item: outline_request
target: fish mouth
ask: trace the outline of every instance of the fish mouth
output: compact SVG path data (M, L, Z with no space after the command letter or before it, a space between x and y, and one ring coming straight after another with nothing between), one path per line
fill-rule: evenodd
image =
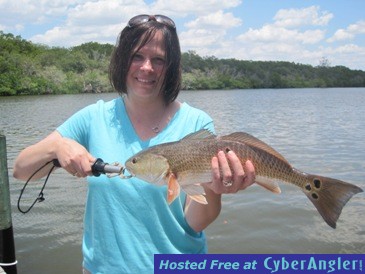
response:
M123 175L125 177L129 178L133 177L137 177L136 176L133 172L134 171L129 170L128 167L124 167L123 172L122 176Z

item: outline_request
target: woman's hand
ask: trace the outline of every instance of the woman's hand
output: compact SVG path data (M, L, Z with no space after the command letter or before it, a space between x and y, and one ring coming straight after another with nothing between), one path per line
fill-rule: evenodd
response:
M236 154L232 151L225 153L222 151L220 151L217 156L212 158L212 182L206 185L211 189L217 194L231 193L235 193L246 188L251 185L255 182L255 170L253 165L251 161L247 161L243 167L239 159Z
M58 147L56 151L56 156L61 166L68 172L74 176L80 177L84 177L92 175L91 166L96 160L84 147L75 141L67 138L62 138L58 144Z
M34 180L46 176L52 167L51 161L57 159L63 168L72 175L80 177L85 177L92 174L91 169L91 165L95 162L95 158L81 145L73 140L62 137L57 131L54 131L44 139L37 143L26 148L20 153L15 161L13 172L13 176L18 179L26 180L38 169L46 163L50 162L49 166L41 170L33 176Z

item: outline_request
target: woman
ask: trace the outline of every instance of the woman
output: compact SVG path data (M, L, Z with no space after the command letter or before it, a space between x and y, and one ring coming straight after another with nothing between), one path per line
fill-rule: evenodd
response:
M83 265L85 273L153 273L153 253L207 253L206 239L203 231L219 214L221 207L221 193L234 193L254 183L254 168L249 161L243 168L234 152L220 152L212 160L212 181L203 183L209 205L201 205L190 199L183 193L169 207L166 202L166 187L157 187L135 178L124 180L104 176L92 177L91 164L99 157L108 162L123 162L142 149L161 143L179 140L188 134L204 128L214 131L212 119L204 112L176 100L181 84L180 48L175 25L171 19L162 15L151 16L141 15L132 18L120 34L117 44L111 58L110 69L111 84L122 96L108 102L100 101L81 110L70 118L42 141L23 150L15 161L14 177L25 180L38 168L53 159L58 159L62 167L71 174L78 177L88 177L88 191L84 222L83 251ZM44 169L40 177L44 176L49 169Z

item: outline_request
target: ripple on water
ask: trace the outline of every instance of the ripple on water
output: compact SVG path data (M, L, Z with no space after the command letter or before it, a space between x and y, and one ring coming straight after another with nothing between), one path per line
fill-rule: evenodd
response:
M364 173L365 167L365 143L363 139L365 132L365 89L288 89L284 90L250 90L181 92L179 99L206 111L214 119L217 133L221 135L237 131L246 131L268 143L284 155L293 165L301 170L349 181L365 189ZM365 253L365 222L362 211L365 207L365 193L354 196L345 208L338 222L338 226L335 231L325 223L307 198L295 187L283 185L281 195L274 195L257 186L248 189L235 195L224 195L222 212L218 219L206 230L210 252L215 253ZM76 180L62 171L57 171L51 178L45 191L46 201L38 205L28 214L24 215L16 211L16 203L22 184L10 176L10 188L19 273L51 273L76 273L80 270L82 223L86 191L86 184L81 180ZM14 160L21 149L42 139L73 113L81 108L102 98L109 100L117 94L82 94L57 96L0 97L0 131L7 136L8 159L9 173L11 174Z

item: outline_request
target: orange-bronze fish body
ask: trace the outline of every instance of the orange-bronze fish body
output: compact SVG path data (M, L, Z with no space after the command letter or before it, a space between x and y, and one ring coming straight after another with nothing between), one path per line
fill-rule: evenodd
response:
M204 189L200 184L211 181L211 158L217 155L218 151L234 151L243 165L248 159L254 164L256 175L256 183L276 193L281 193L276 183L279 181L291 183L299 187L313 203L327 224L334 228L344 206L353 195L363 191L362 189L354 185L338 180L326 177L304 173L292 167L284 157L264 142L246 133L237 132L224 136L218 137L206 130L201 130L185 137L179 141L157 145L142 151L127 160L125 166L132 175L151 183L159 185L167 184L168 188L167 195L167 200L170 204L179 194L181 187L191 198L200 203L207 204L204 194Z

